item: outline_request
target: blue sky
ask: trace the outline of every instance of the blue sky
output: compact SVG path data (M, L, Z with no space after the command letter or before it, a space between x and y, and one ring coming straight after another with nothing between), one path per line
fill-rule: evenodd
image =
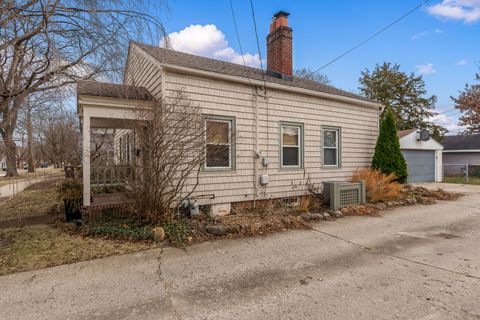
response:
M453 109L450 95L455 95L467 82L471 84L478 69L475 63L480 61L480 0L433 0L370 42L323 70L331 79L334 86L350 91L357 91L360 72L366 68L373 69L376 63L386 61L400 63L402 71L423 73L429 94L438 95L438 110L443 111ZM319 1L253 0L254 4L262 58L265 58L265 41L271 16L280 9L290 12L289 22L294 31L294 68L303 67L318 68L391 22L420 3L413 0L391 1L380 0L350 1L327 0ZM162 21L171 37L174 49L240 63L241 57L228 0L196 1L169 1L169 11L162 14ZM258 65L258 54L249 1L245 0L233 0L242 45L248 64ZM457 111L451 111L437 117L436 121L452 131L459 130L456 126L457 116L453 116Z

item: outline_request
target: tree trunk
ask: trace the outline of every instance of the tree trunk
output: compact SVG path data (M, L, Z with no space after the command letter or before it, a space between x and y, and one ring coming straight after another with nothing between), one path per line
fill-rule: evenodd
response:
M7 169L6 176L9 177L18 176L16 164L16 145L13 139L13 130L10 126L6 126L3 130L0 130L5 146L6 160Z
M33 146L32 148L33 140L33 134L31 108L30 106L27 106L26 122L27 128L27 150L28 168L28 172L34 172L34 165Z

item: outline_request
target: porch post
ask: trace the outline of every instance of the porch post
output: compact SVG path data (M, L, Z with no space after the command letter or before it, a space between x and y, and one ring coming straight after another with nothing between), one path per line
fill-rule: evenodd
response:
M90 115L85 111L83 117L82 140L82 157L83 179L83 206L90 206Z

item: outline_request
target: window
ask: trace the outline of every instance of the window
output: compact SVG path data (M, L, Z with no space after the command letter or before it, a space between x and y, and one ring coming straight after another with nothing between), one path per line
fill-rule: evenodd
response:
M281 166L284 168L302 168L302 163L303 148L302 144L303 125L297 124L292 124L283 123L281 126Z
M339 161L339 145L340 129L336 128L323 128L323 166L334 166L338 167L340 162Z
M234 124L234 120L232 118L216 117L211 116L206 118L206 154L205 169L233 169L233 159L232 132Z

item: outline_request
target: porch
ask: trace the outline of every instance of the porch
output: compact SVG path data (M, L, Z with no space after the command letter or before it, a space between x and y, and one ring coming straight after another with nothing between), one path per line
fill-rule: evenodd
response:
M87 81L80 81L77 85L77 111L80 119L82 136L82 162L83 206L89 211L88 207L94 206L91 209L108 205L117 205L128 202L126 197L120 193L105 195L96 194L92 200L92 188L126 188L129 181L133 181L139 178L141 168L139 164L140 150L134 147L135 135L135 130L143 127L150 117L154 99L145 88L139 87ZM113 146L112 150L107 150L107 161L100 161L91 155L104 145L99 146L93 138L103 133L111 135L110 142ZM118 138L119 132L126 133L127 139Z

